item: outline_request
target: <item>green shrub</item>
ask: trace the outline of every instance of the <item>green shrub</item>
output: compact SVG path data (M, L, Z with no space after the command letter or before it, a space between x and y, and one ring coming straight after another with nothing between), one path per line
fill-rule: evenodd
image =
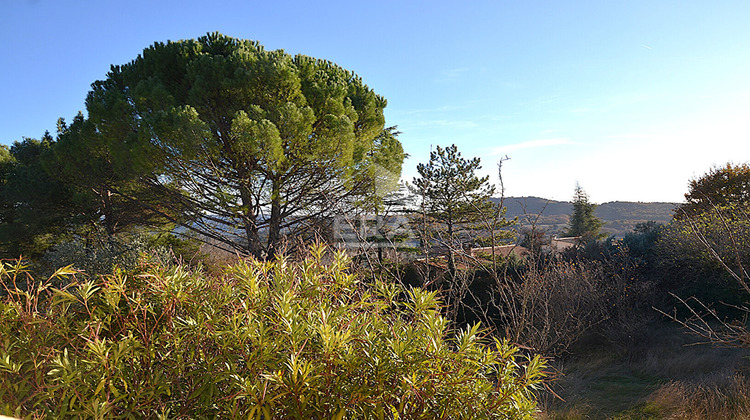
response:
M0 286L7 291L0 304L0 414L31 417L138 418L293 418L300 419L531 418L536 410L534 392L542 382L545 363L538 357L524 358L506 341L485 338L477 325L450 335L448 322L441 314L436 294L418 289L407 290L387 281L369 285L348 271L348 259L338 253L325 265L323 248L315 248L308 258L294 265L283 259L271 262L242 261L226 269L223 277L214 280L180 266L145 266L131 273L119 272L93 280L62 268L52 278L21 291L13 286L28 275L22 266L5 264L0 271ZM51 281L66 276L74 277L62 291L50 287Z
M730 274L733 271L740 273L750 264L750 215L745 207L737 205L715 207L705 211L681 215L664 228L656 245L658 256L656 267L664 278L662 285L667 291L683 298L694 297L708 305L715 305L721 317L741 318L744 314L744 310L737 310L745 305L746 298L745 287Z
M144 255L156 260L165 262L172 261L168 247L156 244L146 235L142 233L123 233L116 235L111 235L101 230L96 230L83 237L79 236L63 241L52 247L43 255L41 262L42 272L50 272L59 267L70 265L91 276L99 274L111 274L115 267L128 271L136 269ZM163 244L169 245L168 241Z

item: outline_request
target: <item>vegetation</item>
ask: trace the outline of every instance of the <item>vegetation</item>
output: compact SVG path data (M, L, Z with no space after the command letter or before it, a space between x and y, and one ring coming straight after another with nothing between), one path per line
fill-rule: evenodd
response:
M357 275L348 272L349 260L339 252L328 259L323 247L311 249L311 256L294 265L282 258L272 261L245 260L226 268L221 278L210 278L181 266L151 265L90 279L67 269L61 269L47 281L37 282L19 265L4 263L0 271L0 284L4 291L0 309L0 411L4 415L103 418L335 418L381 419L386 418L532 418L536 405L533 394L543 379L544 362L537 356L526 360L507 340L486 338L478 324L454 332L440 312L440 304L435 292L401 288L392 282L363 283ZM49 282L72 278L64 287L54 288ZM23 289L16 288L22 279L28 286Z
M105 142L117 160L124 159L141 171L141 178L171 200L166 202L176 219L185 227L232 249L258 257L275 254L281 245L281 230L295 228L307 221L376 197L380 178L398 178L404 156L402 147L393 135L383 135L385 100L367 87L357 75L330 62L305 56L292 57L282 51L267 51L256 42L234 39L216 33L192 40L154 44L129 64L113 67L106 80L96 82L87 99L87 107L96 135L82 141Z
M45 250L65 233L79 207L69 185L62 181L51 176L45 169L44 162L50 155L54 141L48 132L40 140L27 138L12 145L10 149L0 148L0 172L3 176L0 187L0 254L8 258L17 258L22 255L29 257L40 257Z
M293 57L280 50L267 52L258 42L239 40L215 33L193 40L154 44L127 65L113 66L106 79L95 82L86 100L87 118L80 115L69 125L59 121L57 142L47 135L42 142L24 141L0 157L6 177L3 185L7 233L0 232L0 241L9 242L15 231L30 235L55 234L47 225L68 229L83 224L99 224L111 235L139 226L170 227L176 225L225 250L258 257L273 255L282 248L284 231L291 236L327 217L357 207L372 207L389 191L396 188L405 154L393 128L384 128L385 99L371 90L357 75L330 62L300 55ZM48 212L63 219L47 222L37 214L39 206L68 208L72 213ZM46 222L40 229L31 229L29 218ZM22 249L8 249L9 256L18 251L34 250L30 245ZM58 198L69 201L45 203ZM28 189L19 193L19 183Z
M590 202L588 196L580 185L576 185L575 193L573 199L573 212L571 216L566 230L562 235L570 237L580 237L582 242L586 242L593 239L599 239L606 236L606 234L599 232L604 223L594 215L596 205Z
M724 167L713 167L704 175L689 182L689 192L685 194L686 202L679 207L674 215L678 218L699 214L705 211L709 211L715 207L723 207L729 205L740 205L750 203L750 166L746 163L736 165L728 162Z
M747 418L750 412L750 381L745 373L747 353L740 350L698 345L699 340L686 334L674 323L658 322L650 325L644 335L626 351L602 341L585 340L574 349L582 355L555 362L562 375L550 385L560 398L550 395L542 400L543 413L539 418L553 420L600 419L634 420L639 419L679 419L698 420L719 418L738 420Z
M489 176L479 178L475 172L481 168L480 158L464 159L455 144L445 148L438 146L431 152L429 163L417 165L419 177L414 179L413 190L421 199L421 204L424 217L423 222L423 241L429 247L435 240L439 246L447 248L448 265L452 278L456 275L455 253L464 247L458 231L466 225L496 218L495 212L496 207L490 200L496 189L489 182ZM427 229L428 224L437 224L438 229Z
M88 115L58 122L57 137L26 138L0 150L0 328L0 413L24 417L159 418L531 418L541 396L548 417L672 418L711 413L726 418L745 418L750 410L749 380L738 372L750 341L746 322L750 282L749 165L726 164L690 182L686 200L670 218L659 216L673 205L661 203L645 217L635 203L610 203L608 211L621 215L617 239L601 233L602 221L580 185L571 204L530 201L513 210L522 222L507 220L501 173L500 198L488 177L479 177L480 158L464 159L455 145L433 151L410 187L397 190L404 154L395 126L386 128L383 113L386 102L353 73L327 61L266 50L256 42L210 34L199 39L155 44L93 85L86 102ZM675 324L694 334L690 340L738 348L723 378L711 378L687 367L692 353L683 349L668 361L658 357L675 349L659 347L657 336L688 342ZM568 377L552 384L545 379L543 355ZM341 244L341 218L350 224L358 245ZM313 242L342 245L348 254L331 252ZM557 233L582 238L575 244L552 240ZM588 392L599 385L617 392Z
M63 119L58 120L58 136L45 160L45 169L50 176L65 183L78 207L67 227L80 235L82 230L96 231L102 230L109 235L116 235L143 227L167 230L173 226L171 222L176 216L166 201L167 197L152 185L141 182L141 178L150 175L137 160L150 158L137 155L138 151L132 147L132 141L123 143L108 142L102 133L103 127L98 127L79 113L69 126Z
M676 203L651 203L615 201L598 204L595 210L595 216L603 221L609 234L621 239L636 229L637 225L650 222L669 223L673 217ZM518 217L521 228L528 228L533 224L536 229L559 235L567 228L569 218L573 211L572 203L533 197L511 197L504 197L503 204L507 210L506 217L510 219ZM499 203L499 198L494 200Z

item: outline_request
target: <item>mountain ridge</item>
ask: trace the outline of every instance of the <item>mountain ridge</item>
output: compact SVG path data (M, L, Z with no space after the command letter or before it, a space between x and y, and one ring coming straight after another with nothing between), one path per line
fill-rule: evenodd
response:
M637 224L652 221L663 223L668 223L672 218L674 210L680 203L660 202L644 202L612 201L597 205L595 215L605 222L603 231L620 238L634 229ZM506 217L510 219L518 217L520 227L527 227L534 225L550 234L560 234L566 227L573 209L572 202L546 199L533 196L524 196L520 197L506 197L502 199L503 203L507 210ZM502 198L492 198L492 202L500 202Z

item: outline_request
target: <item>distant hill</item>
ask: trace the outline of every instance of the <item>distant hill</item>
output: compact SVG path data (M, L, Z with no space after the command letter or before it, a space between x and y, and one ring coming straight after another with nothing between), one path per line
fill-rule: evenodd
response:
M605 222L603 231L621 238L627 233L632 231L638 223L652 221L667 223L671 220L674 208L679 204L658 202L654 203L628 202L615 201L598 205L595 212L596 216ZM551 234L558 234L565 229L572 211L572 202L550 200L537 197L506 197L504 201L508 218L518 217L520 226L529 226L535 222L537 227L545 230ZM492 200L496 202L500 200L496 198Z

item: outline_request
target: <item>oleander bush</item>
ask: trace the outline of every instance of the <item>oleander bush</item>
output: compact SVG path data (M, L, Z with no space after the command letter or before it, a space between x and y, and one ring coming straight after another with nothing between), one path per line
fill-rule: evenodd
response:
M442 314L436 292L403 288L387 280L369 284L348 269L349 260L342 254L327 255L323 248L311 248L309 257L295 264L282 258L268 262L247 260L228 267L218 279L180 266L143 265L134 271L119 271L96 278L86 277L67 266L45 281L35 281L20 263L4 263L0 272L0 386L0 414L31 418L207 418L298 419L390 419L532 418L537 409L535 391L543 384L545 363L538 356L524 357L509 342L486 336L478 324L454 331Z

